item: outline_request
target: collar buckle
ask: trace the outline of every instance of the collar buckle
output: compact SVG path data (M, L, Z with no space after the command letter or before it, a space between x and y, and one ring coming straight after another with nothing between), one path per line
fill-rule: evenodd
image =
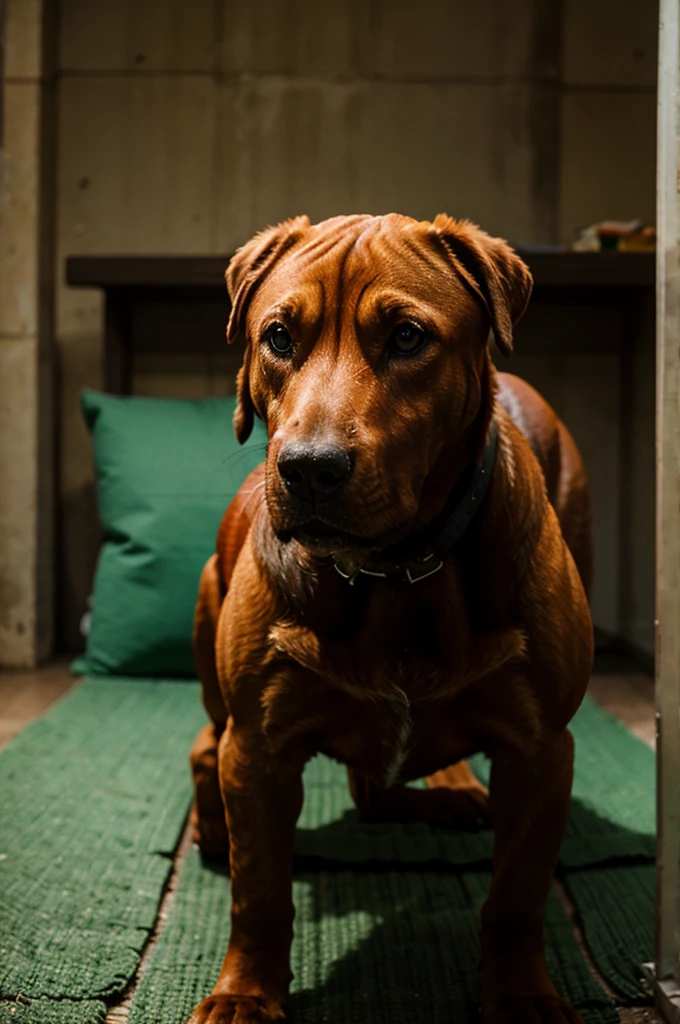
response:
M361 570L357 570L356 572L352 573L345 572L338 564L333 557L333 565L338 574L344 579L348 581L350 586L354 586L358 575Z
M427 556L419 560L419 564L404 568L404 579L410 584L414 584L442 570L444 563L443 559L439 558L435 564L431 564L435 558L434 552L430 552ZM350 586L354 586L358 576L363 575L388 579L390 574L383 571L377 571L361 568L353 573L345 572L333 558L333 565L335 569L342 578L347 580Z
M437 564L433 565L426 564L434 559L434 553L430 553L419 567L407 567L405 570L405 577L409 584L414 584L433 575L442 569L444 564L443 559L439 558Z

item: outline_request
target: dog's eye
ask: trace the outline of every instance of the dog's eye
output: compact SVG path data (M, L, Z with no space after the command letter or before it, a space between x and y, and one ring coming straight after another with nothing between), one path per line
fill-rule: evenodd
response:
M424 332L414 324L410 323L400 323L394 330L389 341L389 347L392 352L399 355L411 355L416 353L422 348L426 341L426 336Z
M292 353L293 345L291 337L287 329L281 324L275 322L267 331L265 336L271 350L278 356L284 357L288 356Z

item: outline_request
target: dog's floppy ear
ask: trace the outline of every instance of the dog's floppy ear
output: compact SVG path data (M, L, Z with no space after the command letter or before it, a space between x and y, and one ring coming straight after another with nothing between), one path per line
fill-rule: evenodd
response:
M433 222L434 231L443 243L462 278L476 295L482 300L488 312L498 348L506 357L512 353L514 328L526 309L531 294L533 282L531 274L526 265L504 240L490 236L468 220L458 220L440 213Z
M236 382L237 404L234 416L234 429L239 443L244 444L253 429L254 408L250 392L249 379L251 356L251 348L246 331L246 318L249 305L255 292L275 263L298 241L305 229L311 225L307 216L300 216L260 232L238 250L229 263L225 275L226 284L232 307L226 331L227 343L231 344L241 336L246 343L244 362L237 375Z

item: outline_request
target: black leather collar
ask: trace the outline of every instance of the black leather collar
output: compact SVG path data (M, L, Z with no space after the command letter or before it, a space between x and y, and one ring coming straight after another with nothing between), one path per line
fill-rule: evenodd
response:
M387 578L397 578L412 584L431 576L443 567L445 555L452 550L464 534L482 504L492 478L498 446L498 430L496 422L492 419L485 451L475 467L467 490L433 535L429 537L419 552L407 555L401 559L385 557L384 565L379 559L374 562L375 568L362 567L353 574L343 570L334 559L335 570L353 586L359 575Z

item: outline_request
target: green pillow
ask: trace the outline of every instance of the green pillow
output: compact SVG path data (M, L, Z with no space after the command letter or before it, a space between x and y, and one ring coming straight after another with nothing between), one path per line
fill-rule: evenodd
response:
M90 673L149 676L195 676L191 645L193 615L201 569L215 549L217 532L224 511L246 477L266 456L266 427L258 420L250 439L242 448L235 439L231 423L235 398L190 401L110 396L86 389L81 396L83 413L93 437L99 513L104 535L95 577L91 620L84 663L77 667Z

